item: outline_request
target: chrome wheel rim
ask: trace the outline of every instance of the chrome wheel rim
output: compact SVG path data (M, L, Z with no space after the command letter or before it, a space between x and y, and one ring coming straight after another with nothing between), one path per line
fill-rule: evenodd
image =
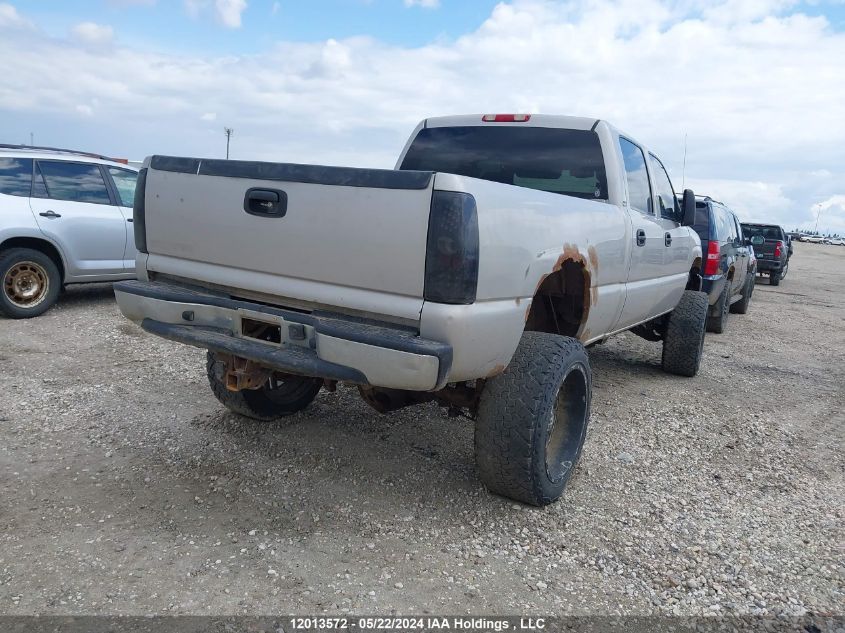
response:
M23 261L15 264L5 272L3 284L4 293L9 302L19 308L32 308L43 302L49 291L49 277L45 268L36 262L28 261Z

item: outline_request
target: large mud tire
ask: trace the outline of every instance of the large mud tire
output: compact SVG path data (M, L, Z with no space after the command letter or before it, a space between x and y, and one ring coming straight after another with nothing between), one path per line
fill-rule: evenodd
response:
M507 369L501 374L487 381L481 397L475 434L475 454L480 479L491 492L532 505L543 506L558 499L572 476L582 450L588 425L591 398L592 376L587 354L582 344L573 338L538 332L525 332Z
M672 374L690 377L697 375L703 353L703 349L708 308L707 295L702 292L687 290L669 317L663 343L662 366L665 371Z
M713 313L708 316L707 321L707 331L720 334L724 332L726 326L730 306L729 295L729 288L731 280L727 278L723 291L720 295L716 303L713 307Z

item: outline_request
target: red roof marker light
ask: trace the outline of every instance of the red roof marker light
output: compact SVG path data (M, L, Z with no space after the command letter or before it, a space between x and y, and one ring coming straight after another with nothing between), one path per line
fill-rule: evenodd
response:
M482 122L526 122L530 120L531 114L487 114L482 116Z

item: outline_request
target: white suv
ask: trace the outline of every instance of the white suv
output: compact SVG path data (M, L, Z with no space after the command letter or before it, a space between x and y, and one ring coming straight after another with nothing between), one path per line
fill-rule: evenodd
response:
M132 212L137 170L120 161L93 154L52 148L0 145L0 303L0 313L12 318L27 318L42 314L54 303L65 284L110 281L135 278L135 251L132 227Z

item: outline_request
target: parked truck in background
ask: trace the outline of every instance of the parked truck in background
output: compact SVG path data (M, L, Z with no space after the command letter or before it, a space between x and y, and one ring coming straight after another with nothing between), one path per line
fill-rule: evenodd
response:
M492 492L539 506L559 498L580 456L589 418L592 378L586 347L627 329L663 345L662 366L672 374L695 376L702 354L708 302L701 290L702 244L692 229L696 203L690 190L679 205L666 169L652 152L605 121L575 117L532 115L471 115L428 119L415 128L394 170L382 170L152 156L141 170L134 209L138 280L114 285L121 312L152 334L207 349L207 374L213 394L232 411L264 421L307 407L320 389L342 382L356 385L365 401L381 412L431 400L476 418L475 451L480 479Z
M789 261L793 252L793 247L790 240L781 226L777 225L756 223L742 223L741 227L745 236L753 246L758 260L757 273L768 274L771 285L778 286L788 273Z

